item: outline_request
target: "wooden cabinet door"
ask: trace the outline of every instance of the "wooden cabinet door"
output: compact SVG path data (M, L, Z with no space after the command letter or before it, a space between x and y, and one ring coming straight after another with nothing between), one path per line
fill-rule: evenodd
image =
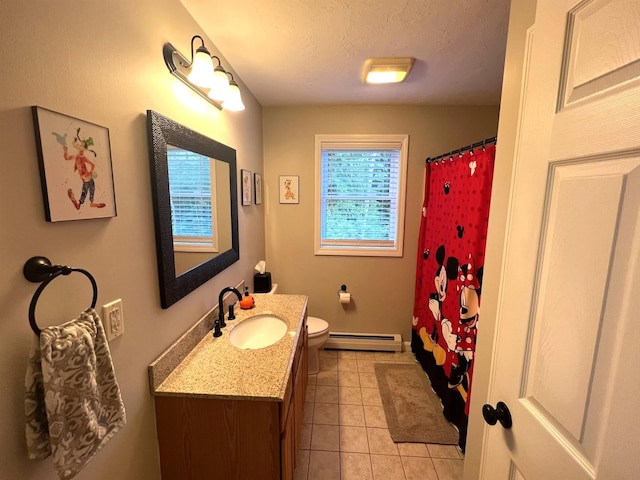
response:
M267 479L291 478L280 474L281 454L278 440L282 438L279 427L279 406L277 402L219 400L205 398L158 396L155 400L157 429L162 477L163 480L184 480L193 479L222 480Z
M300 375L302 372L303 362L299 362L298 367L298 373L295 387L294 396L295 431L294 447L297 449L301 437L301 433L304 417L303 408L304 410L304 383Z
M288 412L283 433L281 439L281 480L292 480L294 471L296 450L295 445L295 405L292 404L288 410Z
M302 354L302 361L303 365L302 370L302 376L301 380L303 381L303 402L304 404L308 383L308 327L305 322L304 331L304 336L303 340L304 342L304 346Z
M295 449L296 451L300 442L301 434L304 418L304 404L307 381L307 352L306 345L307 344L306 327L303 331L302 345L297 360L297 364L294 379L295 384L294 389L295 421L295 436L294 443Z

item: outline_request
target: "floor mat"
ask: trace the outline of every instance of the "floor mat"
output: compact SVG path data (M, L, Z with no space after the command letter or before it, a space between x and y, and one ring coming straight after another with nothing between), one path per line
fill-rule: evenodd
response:
M385 414L392 439L397 443L402 442L445 444L458 444L459 432L443 417L441 401L433 391L426 375L419 365L402 364L375 363L374 367L380 390Z

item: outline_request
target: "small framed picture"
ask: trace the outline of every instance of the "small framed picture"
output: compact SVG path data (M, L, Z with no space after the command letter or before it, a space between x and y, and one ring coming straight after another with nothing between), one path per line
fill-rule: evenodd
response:
M116 217L116 207L109 133L107 128L82 120L33 105L32 110L46 220L50 222Z
M241 184L242 200L242 205L244 206L252 204L252 175L250 171L243 169L241 171L242 186Z
M299 176L284 175L280 175L279 178L279 203L299 204Z
M261 205L262 203L263 187L263 183L262 174L254 173L254 201L256 205Z

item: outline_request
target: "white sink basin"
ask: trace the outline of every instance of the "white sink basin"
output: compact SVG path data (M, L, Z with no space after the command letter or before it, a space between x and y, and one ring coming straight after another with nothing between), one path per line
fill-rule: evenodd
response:
M230 342L236 347L242 349L258 349L267 347L275 343L284 337L288 329L287 323L277 316L270 314L260 314L246 319L234 327L231 331L229 335Z

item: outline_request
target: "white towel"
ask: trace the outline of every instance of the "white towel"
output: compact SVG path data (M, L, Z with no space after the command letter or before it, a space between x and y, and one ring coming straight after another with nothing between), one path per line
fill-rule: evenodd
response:
M102 322L95 310L89 309L76 319L62 325L43 328L39 340L35 337L28 364L25 386L26 437L29 459L45 459L52 453L54 464L60 478L66 480L75 476L126 422L125 412L115 374Z

